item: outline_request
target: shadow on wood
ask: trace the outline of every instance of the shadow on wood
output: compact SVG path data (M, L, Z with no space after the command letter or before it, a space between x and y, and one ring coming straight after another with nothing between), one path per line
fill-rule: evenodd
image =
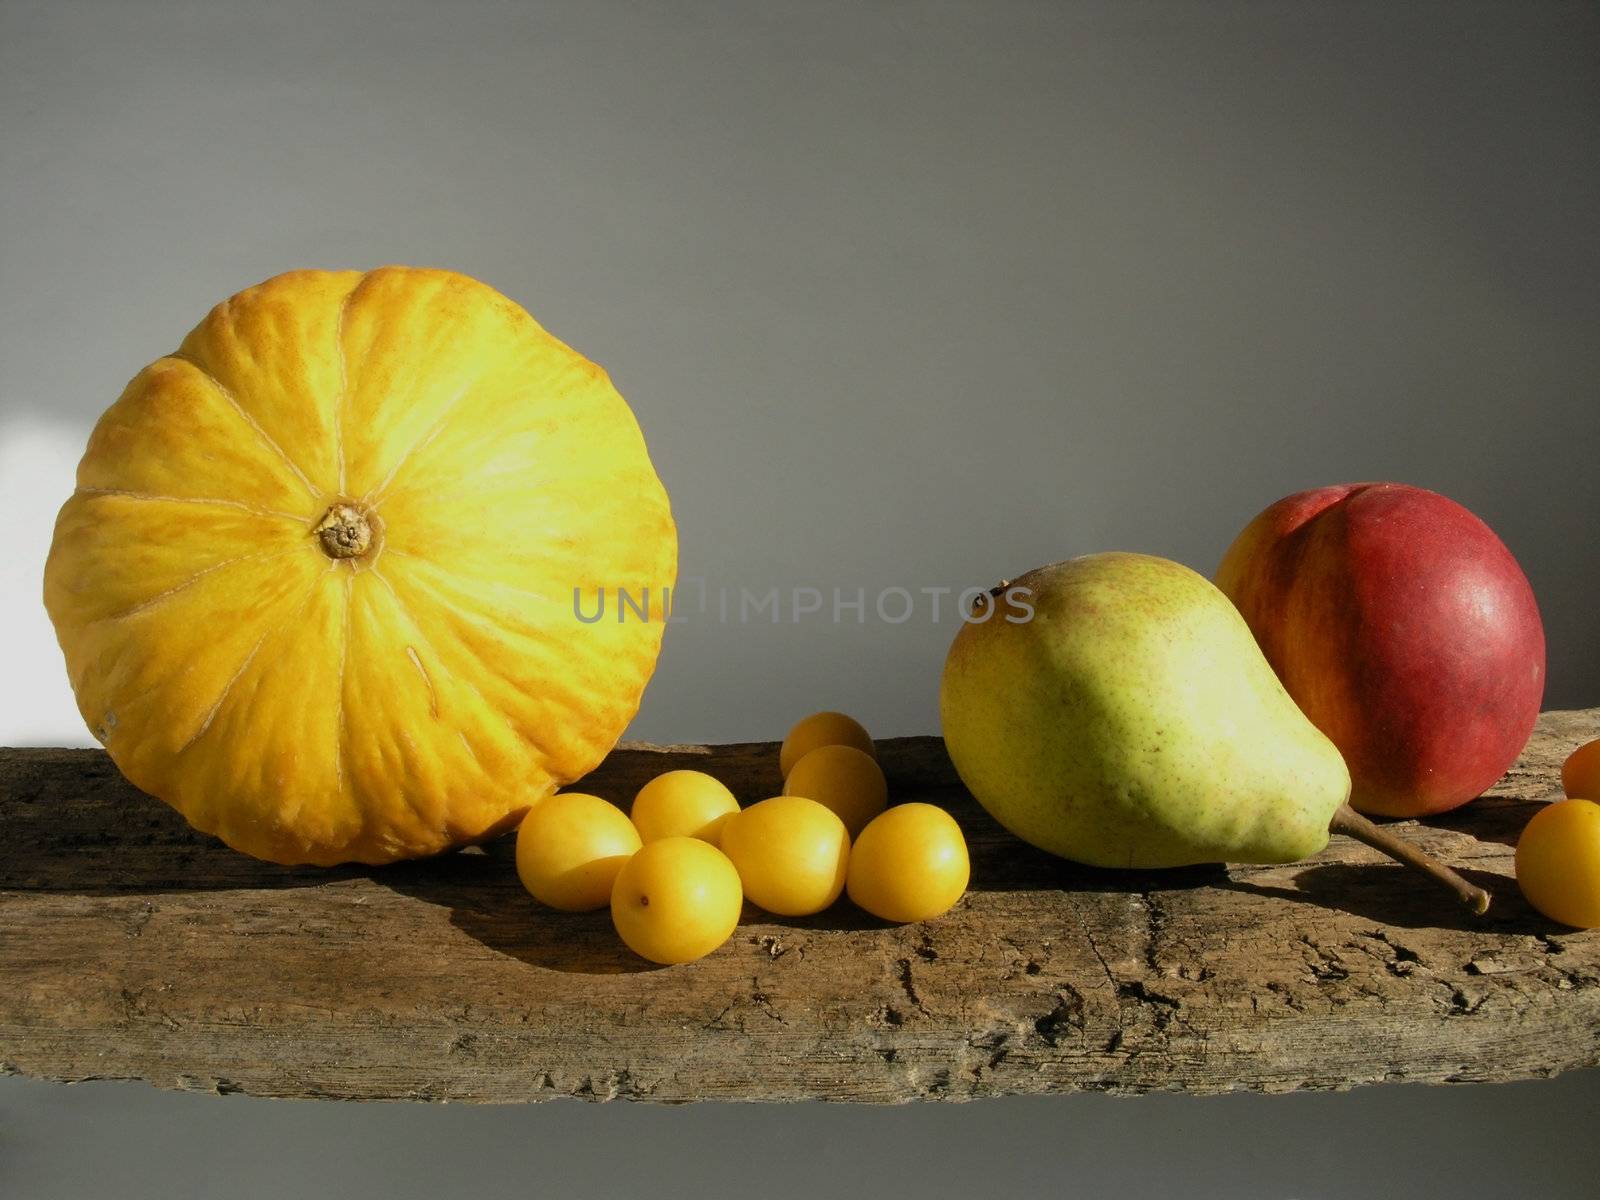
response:
M82 895L150 895L323 886L359 876L363 868L284 867L252 859L193 829L178 812L126 782L104 751L71 749L0 750L0 889L52 891Z
M607 912L563 913L540 904L524 890L516 874L510 839L504 839L480 852L460 852L421 862L398 864L369 872L372 882L414 900L446 910L450 924L492 951L535 967L582 975L608 975L654 970L656 966L636 956L619 941Z
M1262 885L1247 878L1234 878L1218 885L1227 889L1318 906L1400 928L1417 929L1448 929L1534 935L1562 932L1562 928L1542 917L1526 903L1511 878L1475 868L1457 868L1468 881L1489 891L1494 898L1488 914L1475 916L1447 892L1428 884L1403 866L1384 861L1367 864L1332 863L1309 866L1294 875L1291 887Z

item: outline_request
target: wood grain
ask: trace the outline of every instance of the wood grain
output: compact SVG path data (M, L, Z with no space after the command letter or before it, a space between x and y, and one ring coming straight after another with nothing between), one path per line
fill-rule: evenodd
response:
M946 805L967 829L975 861L972 891L952 914L927 926L887 927L842 904L815 919L776 920L751 910L729 944L699 964L653 969L620 946L604 913L573 917L540 909L517 885L508 842L401 867L325 871L276 868L231 852L127 784L100 751L0 749L0 1070L49 1080L142 1079L163 1087L297 1097L519 1102L551 1097L892 1102L1022 1093L1333 1089L1386 1080L1456 1082L1536 1077L1600 1063L1600 933L1570 932L1535 915L1512 883L1512 846L1526 818L1557 791L1559 762L1576 743L1600 735L1600 711L1547 713L1519 764L1492 794L1447 817L1397 828L1496 893L1490 915L1474 919L1449 896L1342 836L1317 858L1290 866L1119 873L1077 867L1034 852L1003 833L959 787L937 738L887 740L880 750L895 796ZM777 790L775 745L619 748L585 786L624 803L652 773L689 764L713 771L747 801Z

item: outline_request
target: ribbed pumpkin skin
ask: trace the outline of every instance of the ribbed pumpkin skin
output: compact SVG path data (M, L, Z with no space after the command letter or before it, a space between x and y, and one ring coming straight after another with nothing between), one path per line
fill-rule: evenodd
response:
M654 668L664 626L663 590L675 583L677 541L668 501L631 412L601 369L545 332L522 308L483 284L447 271L389 267L367 273L303 271L278 276L217 306L175 352L144 369L98 423L56 526L44 593L83 716L127 778L235 848L278 863L380 863L434 853L509 829L533 801L592 770L620 737ZM343 502L364 513L372 543L359 557L333 558L317 528ZM650 595L649 619L617 619L616 588ZM605 619L587 624L574 614L574 588L590 617L604 588Z

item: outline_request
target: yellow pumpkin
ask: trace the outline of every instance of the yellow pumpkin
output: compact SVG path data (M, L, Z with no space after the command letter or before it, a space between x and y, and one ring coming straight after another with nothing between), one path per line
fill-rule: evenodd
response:
M601 369L547 333L519 306L482 283L450 272L389 266L369 273L304 271L281 275L219 304L174 352L142 370L97 424L56 526L44 593L83 717L127 778L235 848L278 863L378 863L430 854L510 829L532 802L590 771L631 720L658 656L678 546L668 502L632 413Z

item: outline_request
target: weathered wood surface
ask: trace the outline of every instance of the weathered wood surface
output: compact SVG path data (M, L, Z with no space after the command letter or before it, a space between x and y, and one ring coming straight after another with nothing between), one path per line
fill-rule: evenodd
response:
M880 750L896 794L949 806L970 835L974 887L955 912L927 926L885 927L843 904L816 919L778 921L751 910L729 945L696 965L651 969L618 944L605 913L572 917L540 909L517 885L509 843L384 870L290 870L253 862L188 829L174 813L128 786L99 751L0 750L0 1070L46 1079L139 1078L166 1087L278 1096L513 1101L553 1097L893 1101L1016 1093L1330 1089L1386 1080L1453 1082L1535 1077L1600 1063L1600 933L1569 932L1535 915L1512 883L1512 844L1537 805L1558 793L1558 763L1575 744L1600 734L1600 711L1547 714L1521 762L1489 797L1429 825L1398 828L1496 893L1491 914L1475 919L1443 892L1342 837L1318 858L1289 866L1114 874L1057 862L1010 839L960 790L937 738L890 740ZM619 749L587 786L622 802L654 771L691 764L713 770L747 800L773 792L778 782L774 745Z

